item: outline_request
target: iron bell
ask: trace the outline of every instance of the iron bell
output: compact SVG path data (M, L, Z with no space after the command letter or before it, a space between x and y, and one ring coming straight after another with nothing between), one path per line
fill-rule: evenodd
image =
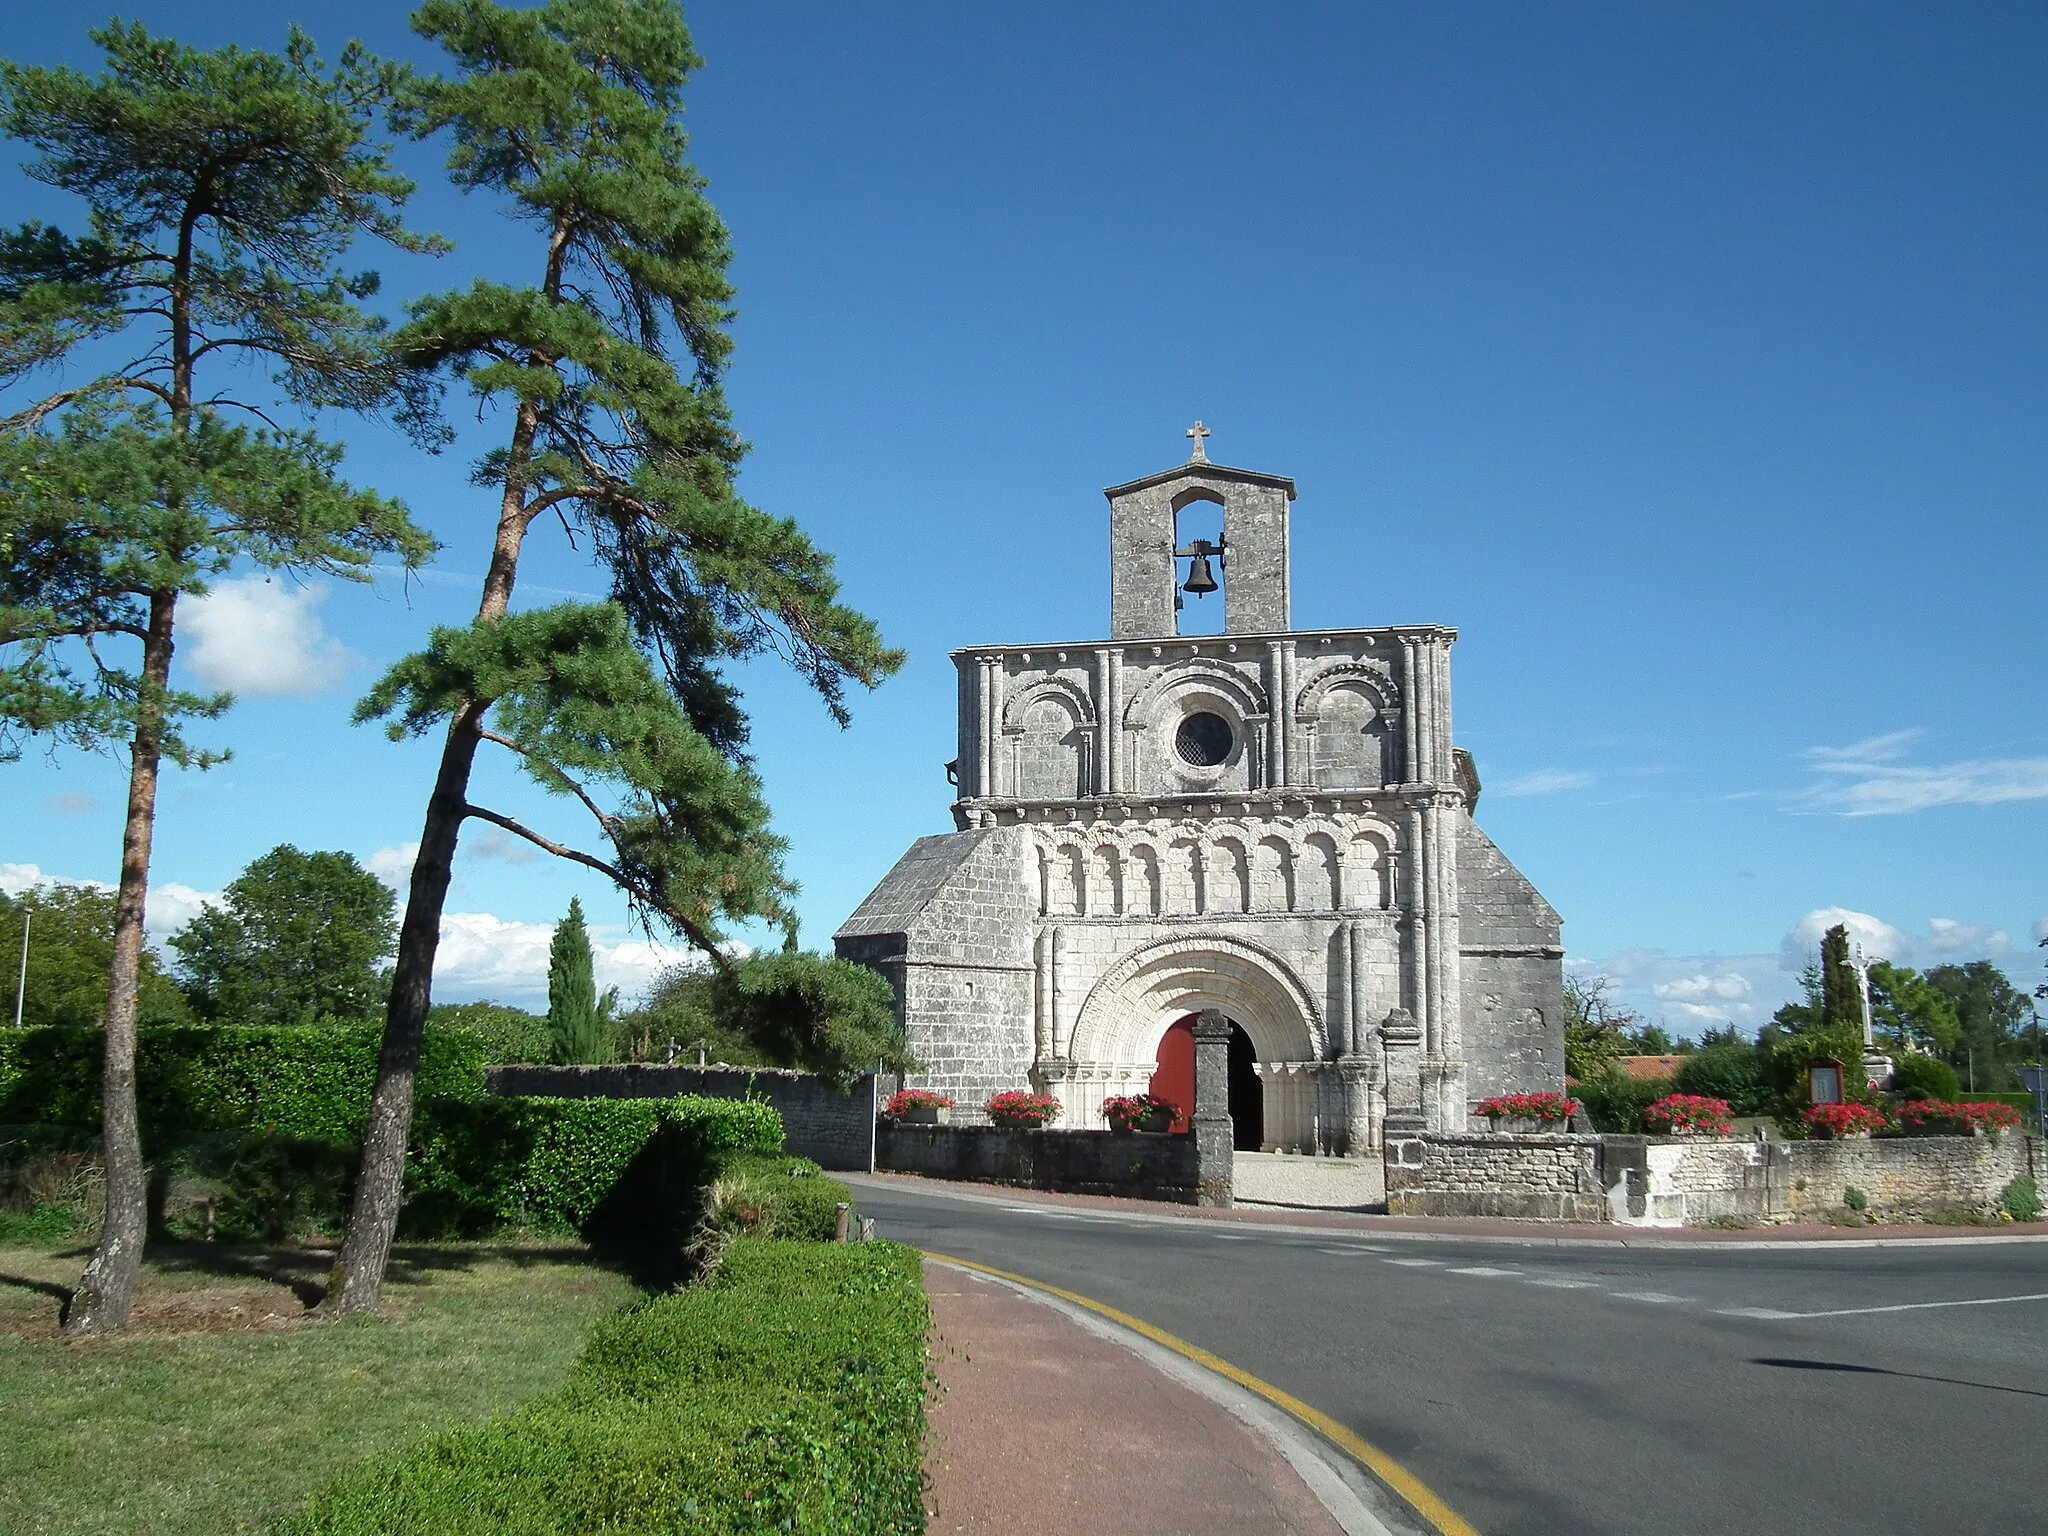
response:
M1181 590L1197 596L1204 596L1219 589L1211 569L1208 550L1204 544L1198 544L1191 560L1190 572Z

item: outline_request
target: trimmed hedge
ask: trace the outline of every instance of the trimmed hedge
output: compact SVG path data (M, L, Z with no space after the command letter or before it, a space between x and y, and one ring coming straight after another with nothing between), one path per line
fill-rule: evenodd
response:
M342 1476L281 1529L283 1536L434 1536L590 1532L643 1536L686 1530L711 1536L772 1531L857 1536L912 1536L925 1530L921 1483L925 1335L929 1321L916 1251L888 1243L829 1244L741 1238L709 1284L652 1301L598 1325L569 1384L490 1424L440 1431L407 1452Z
M405 1226L411 1233L433 1235L477 1234L504 1225L544 1229L576 1229L599 1241L607 1229L662 1214L669 1224L693 1222L712 1157L726 1152L779 1152L784 1138L779 1112L765 1102L683 1096L665 1099L584 1099L510 1098L438 1103L416 1123L408 1166Z
M294 1027L236 1026L151 1026L139 1030L137 1064L138 1107L146 1150L153 1154L207 1135L254 1132L301 1140L351 1144L361 1133L374 1083L382 1035L382 1024ZM47 1027L0 1032L0 1125L64 1125L94 1130L99 1126L102 1030ZM484 1095L484 1053L477 1039L463 1031L428 1028L423 1039L415 1102L479 1099Z

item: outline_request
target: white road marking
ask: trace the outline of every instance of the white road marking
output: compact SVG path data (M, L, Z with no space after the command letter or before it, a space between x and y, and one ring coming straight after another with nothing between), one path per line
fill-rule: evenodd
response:
M1781 1320L1799 1317L1799 1313L1767 1308L1743 1307L1728 1309L1717 1309L1717 1315L1740 1317L1764 1320Z
M1596 1288L1598 1282L1564 1277L1532 1276L1526 1277L1529 1284L1545 1288L1566 1289L1575 1289Z
M1440 1261L1417 1258L1385 1258L1383 1262L1404 1267L1437 1267Z
M1907 1311L2039 1301L2048 1301L2048 1293L2031 1293L2010 1296L1953 1300L1804 1312L1781 1312L1764 1309L1738 1309L1728 1314L1778 1319L1797 1319L1897 1313Z
M1381 1254L1390 1251L1382 1245L1365 1245L1361 1244L1344 1247L1319 1247L1315 1251L1327 1254L1342 1256Z
M1646 1292L1612 1293L1616 1298L1655 1304L1683 1304L1688 1302L1691 1298L1646 1290Z
M1447 1272L1457 1274L1487 1277L1519 1277L1521 1272L1516 1270L1482 1266L1451 1268Z

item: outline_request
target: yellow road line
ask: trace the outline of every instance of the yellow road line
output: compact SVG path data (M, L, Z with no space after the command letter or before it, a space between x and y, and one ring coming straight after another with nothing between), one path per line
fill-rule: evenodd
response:
M1478 1532L1400 1463L1344 1425L1280 1389L1199 1348L1152 1325L1085 1296L1017 1274L926 1249L926 1257L1053 1295L1104 1317L1231 1380L1308 1425L1362 1464L1442 1536L1478 1536Z

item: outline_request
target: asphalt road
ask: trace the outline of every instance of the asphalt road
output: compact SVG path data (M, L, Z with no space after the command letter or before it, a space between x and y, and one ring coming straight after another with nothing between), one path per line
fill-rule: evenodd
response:
M2048 1243L1745 1250L1572 1248L1281 1234L1238 1223L1143 1223L1096 1211L977 1202L863 1183L858 1204L884 1237L1004 1269L1087 1295L1193 1342L1328 1413L1402 1462L1486 1536L1684 1536L1688 1533L1988 1533L2048 1530Z

